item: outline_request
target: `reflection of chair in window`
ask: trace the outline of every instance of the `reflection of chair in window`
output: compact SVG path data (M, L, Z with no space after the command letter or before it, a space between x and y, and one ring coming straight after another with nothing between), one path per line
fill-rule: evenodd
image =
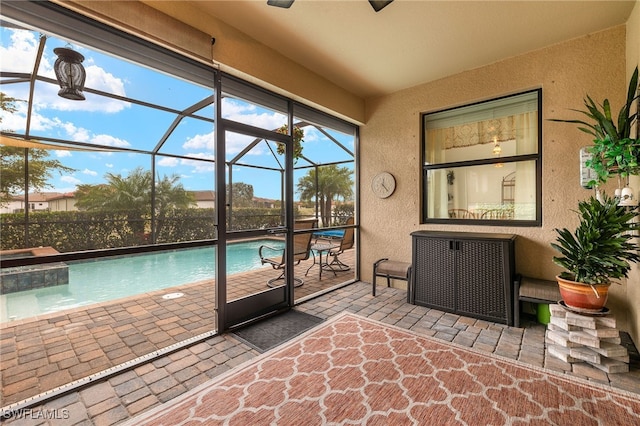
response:
M332 257L332 261L328 262L328 266L331 270L346 271L350 270L350 266L344 263L337 257L345 251L352 248L354 243L354 228L346 228L343 236L338 247L329 251L327 255ZM354 217L349 217L346 222L346 225L354 225Z
M450 209L448 210L449 218L464 219L474 219L476 218L475 214L471 212L466 209Z
M267 264L272 265L273 269L282 271L278 277L268 280L267 285L271 287L275 286L275 282L279 280L284 280L286 261L286 254L285 249L278 249L265 245L259 246L259 254L262 264ZM309 258L312 236L312 232L294 234L293 251L294 266L300 263L300 262ZM295 222L294 229L298 230L313 229L316 225L316 220L301 220ZM294 278L296 288L304 284L303 280L299 278Z
M510 207L508 208L504 208L492 209L484 211L481 216L481 219L489 219L504 220L508 220L513 219L514 215L514 210Z

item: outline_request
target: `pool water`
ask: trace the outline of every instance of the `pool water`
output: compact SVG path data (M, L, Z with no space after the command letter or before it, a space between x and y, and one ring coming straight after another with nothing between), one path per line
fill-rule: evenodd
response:
M69 272L69 284L0 295L0 323L92 304L209 279L215 278L215 247L206 247L149 254L117 257L109 259L75 262L68 262ZM227 273L232 274L252 270L262 267L258 253L259 247L264 244L278 248L283 246L282 242L270 240L257 240L246 242L229 244L227 252Z

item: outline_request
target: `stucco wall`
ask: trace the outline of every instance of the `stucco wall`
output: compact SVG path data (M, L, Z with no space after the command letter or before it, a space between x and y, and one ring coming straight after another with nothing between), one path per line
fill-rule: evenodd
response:
M411 261L411 232L420 229L436 229L460 231L513 233L519 236L516 242L517 272L539 278L553 279L560 270L551 260L555 253L548 243L555 239L554 228L575 226L578 218L570 211L576 208L578 201L590 196L591 192L579 186L579 148L590 144L590 138L570 124L548 122L548 118L578 118L569 108L581 108L584 95L588 93L595 99L609 98L614 109L619 109L626 94L625 25L526 54L366 102L367 124L361 128L361 240L362 280L371 281L371 265L378 258L387 257ZM509 227L420 225L420 113L438 110L515 93L538 87L542 88L543 106L543 175L542 179L543 197L542 227ZM627 298L627 284L612 287L609 305L623 329L630 329L630 304ZM382 169L393 173L398 180L396 193L388 199L375 199L370 188L371 178Z

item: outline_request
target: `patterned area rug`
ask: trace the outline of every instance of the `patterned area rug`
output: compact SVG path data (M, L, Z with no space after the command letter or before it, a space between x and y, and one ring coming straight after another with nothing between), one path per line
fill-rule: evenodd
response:
M352 314L340 314L293 340L248 362L176 399L155 408L128 423L138 425L216 424L257 425L324 425L328 424L411 425L640 425L640 399L638 395L597 385L494 356L490 356Z

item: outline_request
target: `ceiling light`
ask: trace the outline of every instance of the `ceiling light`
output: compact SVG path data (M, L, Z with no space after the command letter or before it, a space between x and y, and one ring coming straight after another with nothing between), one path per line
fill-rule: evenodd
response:
M57 94L61 97L72 100L86 100L83 92L86 75L83 65L81 64L84 60L84 56L74 50L67 48L57 48L53 50L58 57L54 65L54 69L56 77L61 88Z
M294 1L295 0L268 0L267 3L268 5L283 8L290 8Z
M369 0L369 2L375 11L376 12L378 12L391 3L394 0Z
M295 0L267 0L267 5L283 8L290 8ZM378 12L391 3L394 0L368 0L373 9Z

